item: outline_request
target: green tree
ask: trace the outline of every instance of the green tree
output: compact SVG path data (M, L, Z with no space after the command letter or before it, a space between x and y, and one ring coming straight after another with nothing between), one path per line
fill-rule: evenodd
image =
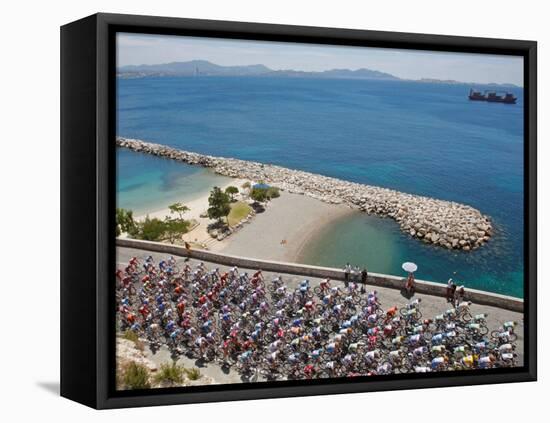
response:
M268 200L267 191L267 189L261 188L253 188L251 192L250 193L250 198L257 202L262 203Z
M231 211L229 195L221 190L219 187L214 187L210 194L208 201L209 201L209 207L207 211L208 216L212 219L216 219L221 222L222 218L227 216Z
M164 235L169 241L172 244L184 234L187 233L190 225L189 221L181 219L171 219L167 218L164 223L165 230Z
M158 241L162 240L165 235L166 229L166 222L157 218L151 218L148 216L146 216L145 220L139 223L139 230L136 236L140 239L152 241Z
M178 215L180 220L183 220L183 217L184 213L190 210L188 207L183 204L179 202L178 202L169 206L170 213Z
M233 186L229 186L225 189L225 193L229 195L231 201L234 201L234 196L236 193L237 195L239 191L237 187Z
M245 182L240 186L244 189L250 189L251 187L251 186L250 182L247 181Z
M278 198L280 195L279 189L276 187L269 187L267 190L266 194L269 199Z
M126 232L132 235L135 231L136 227L136 223L133 218L133 211L120 208L116 208L116 236L120 236L122 232Z

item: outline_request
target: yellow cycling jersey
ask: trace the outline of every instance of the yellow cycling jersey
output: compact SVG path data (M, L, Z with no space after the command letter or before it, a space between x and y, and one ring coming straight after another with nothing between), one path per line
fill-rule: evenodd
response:
M474 361L474 357L471 355L469 355L463 358L463 363L467 365L473 365Z

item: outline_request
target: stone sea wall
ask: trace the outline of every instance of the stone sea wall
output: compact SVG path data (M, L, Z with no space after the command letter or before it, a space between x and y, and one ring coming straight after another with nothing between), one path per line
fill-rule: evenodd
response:
M343 203L370 214L392 218L399 224L402 231L424 242L445 248L470 251L478 248L490 239L493 230L490 218L469 205L405 193L389 189L341 180L339 179L274 165L236 159L211 156L189 152L154 143L118 137L117 146L208 168L221 175L249 180L257 182L262 181L288 192L306 195L328 203L339 204Z
M296 263L289 263L235 256L221 253L198 249L187 249L180 246L164 243L130 239L116 238L116 247L122 247L192 258L211 263L216 263L226 266L236 266L243 269L260 269L281 274L299 275L307 277L336 280L344 281L344 273L342 269L315 266ZM465 299L475 303L487 305L518 312L524 312L524 299L474 289L465 288ZM404 280L403 276L398 276L369 272L367 281L368 285L400 290L404 288ZM446 284L415 279L415 289L416 293L442 297L446 297Z

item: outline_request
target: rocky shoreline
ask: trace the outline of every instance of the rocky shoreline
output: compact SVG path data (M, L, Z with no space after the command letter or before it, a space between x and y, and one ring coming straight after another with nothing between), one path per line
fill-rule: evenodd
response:
M494 230L489 217L469 205L405 193L389 189L361 184L279 166L249 161L198 154L140 140L117 137L117 146L145 153L168 158L190 164L206 167L221 175L231 177L265 182L288 192L302 194L328 203L339 204L343 203L369 214L393 218L399 224L402 231L426 243L445 248L469 251L477 249L489 240Z

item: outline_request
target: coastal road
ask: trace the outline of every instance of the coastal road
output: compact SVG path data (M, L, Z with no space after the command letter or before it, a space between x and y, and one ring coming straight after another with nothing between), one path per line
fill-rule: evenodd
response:
M367 290L376 290L384 310L393 306L403 307L409 302L417 298L422 298L421 309L424 318L432 318L452 307L441 297L419 294L411 298L405 298L399 290L371 286L367 284ZM516 343L520 366L523 366L524 334L523 314L491 306L472 304L470 308L472 315L483 313L488 313L487 324L490 330L498 329L504 322L513 320L519 323L515 331L518 336ZM150 255L154 258L156 263L167 258L167 255L143 250L121 247L117 247L117 262L119 266L125 265L134 256L140 258ZM218 365L205 364L201 369L202 373L211 377L218 383L234 383L241 382L240 376L235 372L222 370ZM305 277L289 274L276 274L272 272L263 272L265 280L269 281L280 275L291 290L296 288ZM158 364L171 360L168 351L162 349L154 356L148 353L148 357ZM191 259L175 256L179 267L186 262L192 267L198 264L200 260ZM184 358L179 363L187 367L197 366L196 361ZM227 267L214 263L204 262L208 269L219 267L223 273ZM317 286L322 280L318 278L309 278L312 287ZM258 269L239 268L241 272L252 273ZM343 286L343 281L330 281L333 286L339 285Z

